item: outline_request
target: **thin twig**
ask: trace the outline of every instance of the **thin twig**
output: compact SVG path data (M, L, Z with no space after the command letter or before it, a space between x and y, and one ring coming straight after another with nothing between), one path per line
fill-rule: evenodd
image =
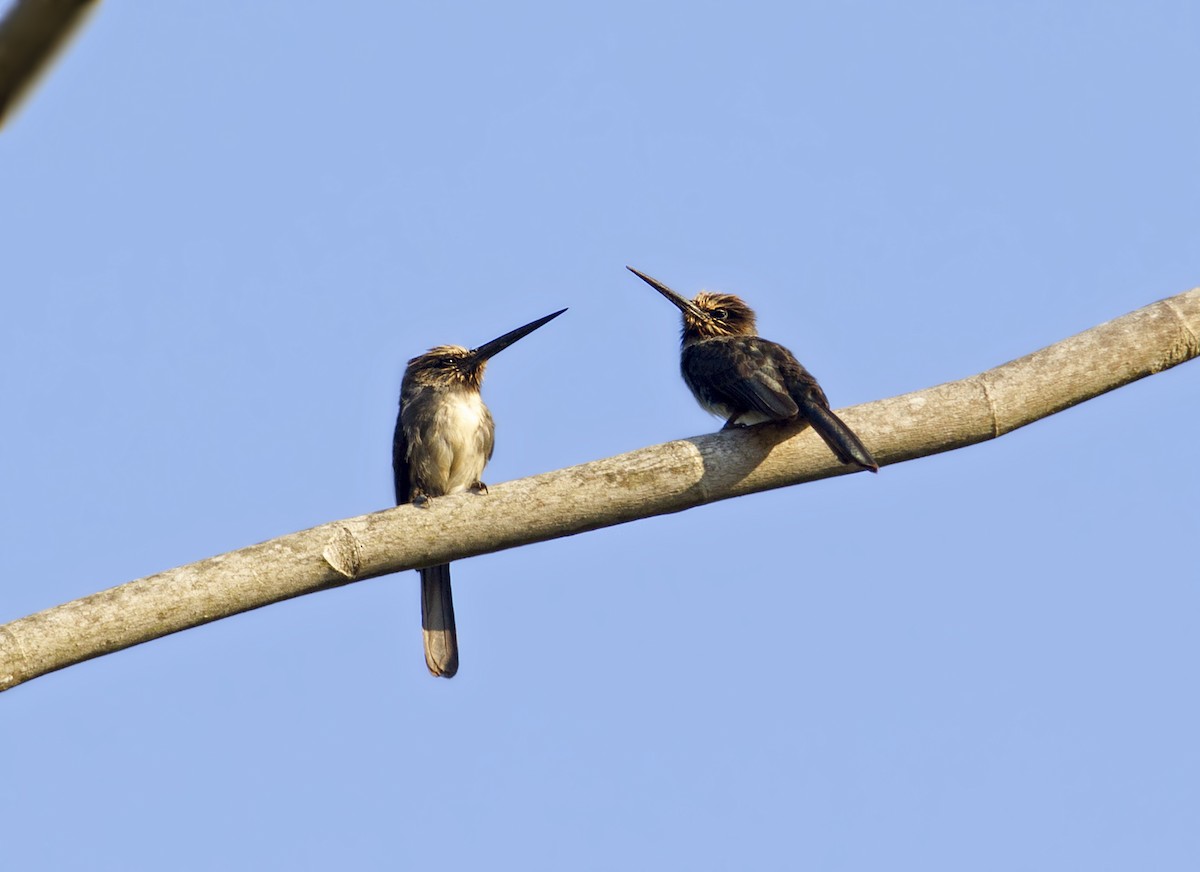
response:
M96 0L17 0L0 22L0 127L60 51L91 9L97 5Z

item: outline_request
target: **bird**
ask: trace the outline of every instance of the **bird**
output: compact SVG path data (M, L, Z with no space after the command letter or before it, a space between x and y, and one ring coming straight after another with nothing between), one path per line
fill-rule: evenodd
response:
M627 268L682 310L681 368L683 379L702 408L726 420L722 430L770 422L789 423L800 421L812 426L841 462L878 473L879 464L855 433L835 414L817 381L786 347L757 335L755 312L737 295L702 291L690 301L661 282L631 267Z
M438 346L408 361L402 380L397 418L393 439L393 466L396 503L426 506L431 498L467 491L487 493L481 475L493 452L495 427L491 413L482 400L481 386L488 359L565 312L564 308L507 333L474 349L451 345ZM459 658L449 563L420 569L423 641L427 667L434 676L451 678L458 672Z

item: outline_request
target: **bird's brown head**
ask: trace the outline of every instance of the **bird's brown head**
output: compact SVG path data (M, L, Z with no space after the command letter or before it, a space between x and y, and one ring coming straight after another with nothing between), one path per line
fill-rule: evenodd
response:
M470 350L460 346L445 345L435 347L409 361L405 375L406 379L416 380L418 384L434 385L447 388L456 387L478 390L481 384L487 359L477 359Z
M451 345L438 346L410 360L405 375L405 380L413 379L423 384L445 387L462 387L479 391L488 359L567 311L563 309L518 328L474 349Z
M660 282L631 267L626 268L653 287L680 309L683 317L682 341L684 345L701 340L731 336L756 336L756 319L753 310L736 295L702 291L692 300L687 299Z

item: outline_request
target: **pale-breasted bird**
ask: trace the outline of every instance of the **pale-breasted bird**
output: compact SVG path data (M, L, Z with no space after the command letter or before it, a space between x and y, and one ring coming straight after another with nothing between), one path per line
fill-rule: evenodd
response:
M566 308L512 331L471 351L459 346L437 346L409 361L402 381L397 421L393 441L393 468L397 504L426 504L429 498L467 491L487 492L481 476L494 448L494 421L479 392L487 360L494 355L565 312ZM450 678L457 673L459 658L450 578L449 563L420 569L422 626L426 663L432 675Z
M878 463L856 435L832 410L819 384L786 347L757 336L755 313L736 295L702 291L690 301L660 282L632 268L626 267L681 309L683 321L681 363L682 376L701 407L726 420L724 429L768 422L807 422L842 462L878 472Z

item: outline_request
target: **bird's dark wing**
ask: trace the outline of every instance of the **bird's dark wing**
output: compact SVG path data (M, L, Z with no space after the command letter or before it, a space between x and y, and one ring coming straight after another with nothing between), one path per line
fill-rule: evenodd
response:
M816 404L829 408L830 404L824 392L813 375L803 366L789 350L782 346L775 345L780 353L776 357L779 375L786 389L795 402L802 408L807 404Z
M738 413L756 412L775 420L787 420L797 415L799 408L787 390L787 381L779 367L781 354L794 361L789 351L775 343L756 337L727 337L691 345L684 349L681 362L685 378L694 391L708 403L726 406Z
M411 482L408 458L408 448L401 419L402 407L400 413L398 414L393 438L393 467L396 503L398 505L407 503L411 501Z

